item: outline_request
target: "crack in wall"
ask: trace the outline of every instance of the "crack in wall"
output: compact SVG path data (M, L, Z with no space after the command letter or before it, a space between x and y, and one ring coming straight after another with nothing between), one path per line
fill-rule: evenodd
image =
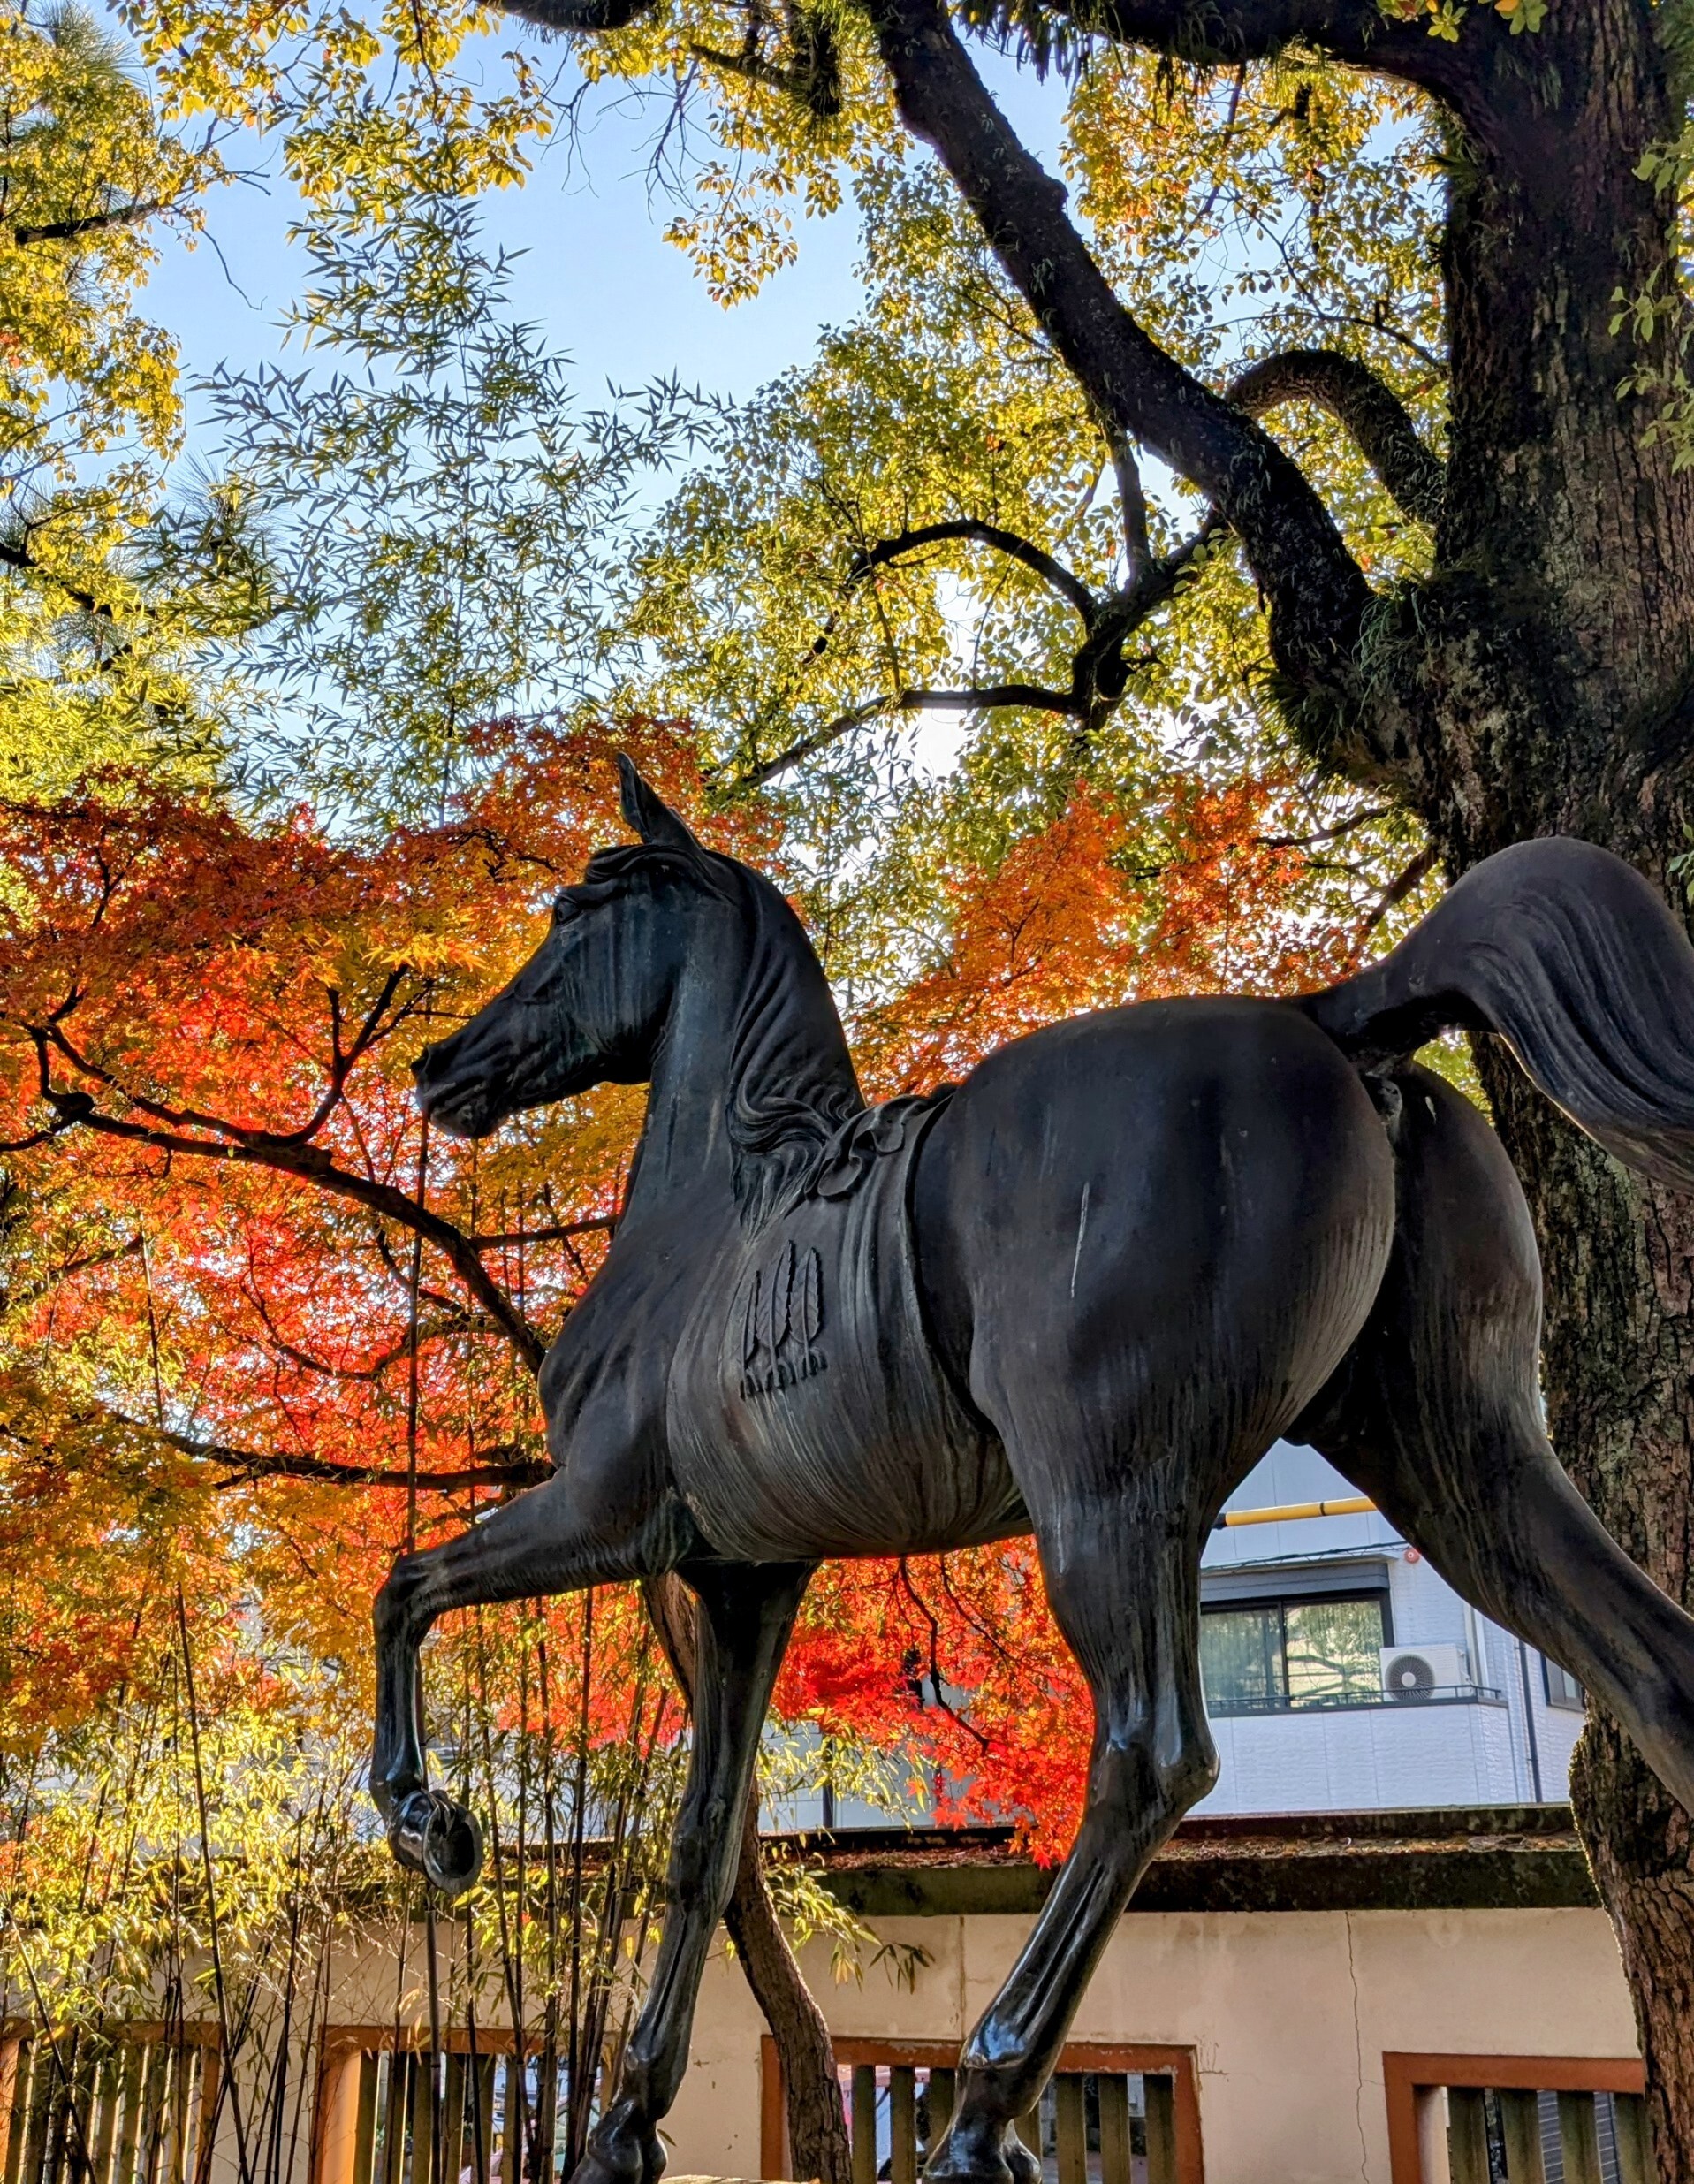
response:
M1368 2165L1368 2142L1364 2117L1364 2108L1365 2094L1360 1997L1354 1948L1353 1914L1349 1911L1342 1914L1347 1945L1348 1967L1352 1994L1356 2057L1356 2121L1360 2144L1360 2175L1363 2184L1369 2184Z

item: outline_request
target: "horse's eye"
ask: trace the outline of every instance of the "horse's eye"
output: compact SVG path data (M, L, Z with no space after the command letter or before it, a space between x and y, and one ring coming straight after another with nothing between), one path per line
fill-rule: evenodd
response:
M556 928L580 913L580 907L568 892L560 894L555 900L552 913L552 921Z

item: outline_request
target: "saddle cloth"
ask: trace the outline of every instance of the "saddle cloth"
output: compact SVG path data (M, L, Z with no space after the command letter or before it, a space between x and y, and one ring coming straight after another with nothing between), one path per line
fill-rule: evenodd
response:
M908 1552L998 1537L1022 1527L1022 1504L999 1443L961 1400L936 1357L923 1317L915 1274L910 1205L912 1176L923 1138L947 1095L867 1109L839 1131L804 1197L730 1244L688 1320L671 1375L667 1420L675 1479L698 1525L720 1554L756 1561Z

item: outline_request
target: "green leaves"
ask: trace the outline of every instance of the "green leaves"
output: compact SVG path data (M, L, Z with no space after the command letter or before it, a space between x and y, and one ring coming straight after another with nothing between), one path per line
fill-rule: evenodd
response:
M568 361L505 311L505 266L480 249L475 212L460 199L427 199L363 235L325 224L308 237L312 273L292 324L310 344L344 361L344 369L216 375L210 387L232 485L264 525L277 611L242 655L251 693L236 773L248 794L292 798L310 788L359 820L430 819L465 775L467 732L492 719L570 704L596 691L611 637L608 594L623 521L643 471L666 458L682 427L672 393L661 389L618 410L581 411Z

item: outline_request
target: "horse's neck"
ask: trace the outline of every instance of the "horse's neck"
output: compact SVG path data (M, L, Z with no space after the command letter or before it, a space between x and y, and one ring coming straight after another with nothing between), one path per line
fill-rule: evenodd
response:
M739 1096L742 1115L771 1094L835 1120L864 1104L822 969L809 950L782 970L779 1027L756 1069L733 1081L747 1058L736 1045L743 1026L748 966L730 951L689 965L680 980L655 1061L643 1129L619 1233L639 1230L657 1213L672 1218L683 1198L704 1217L737 1218L737 1147L731 1130L730 1104ZM743 1193L747 1155L741 1147Z

